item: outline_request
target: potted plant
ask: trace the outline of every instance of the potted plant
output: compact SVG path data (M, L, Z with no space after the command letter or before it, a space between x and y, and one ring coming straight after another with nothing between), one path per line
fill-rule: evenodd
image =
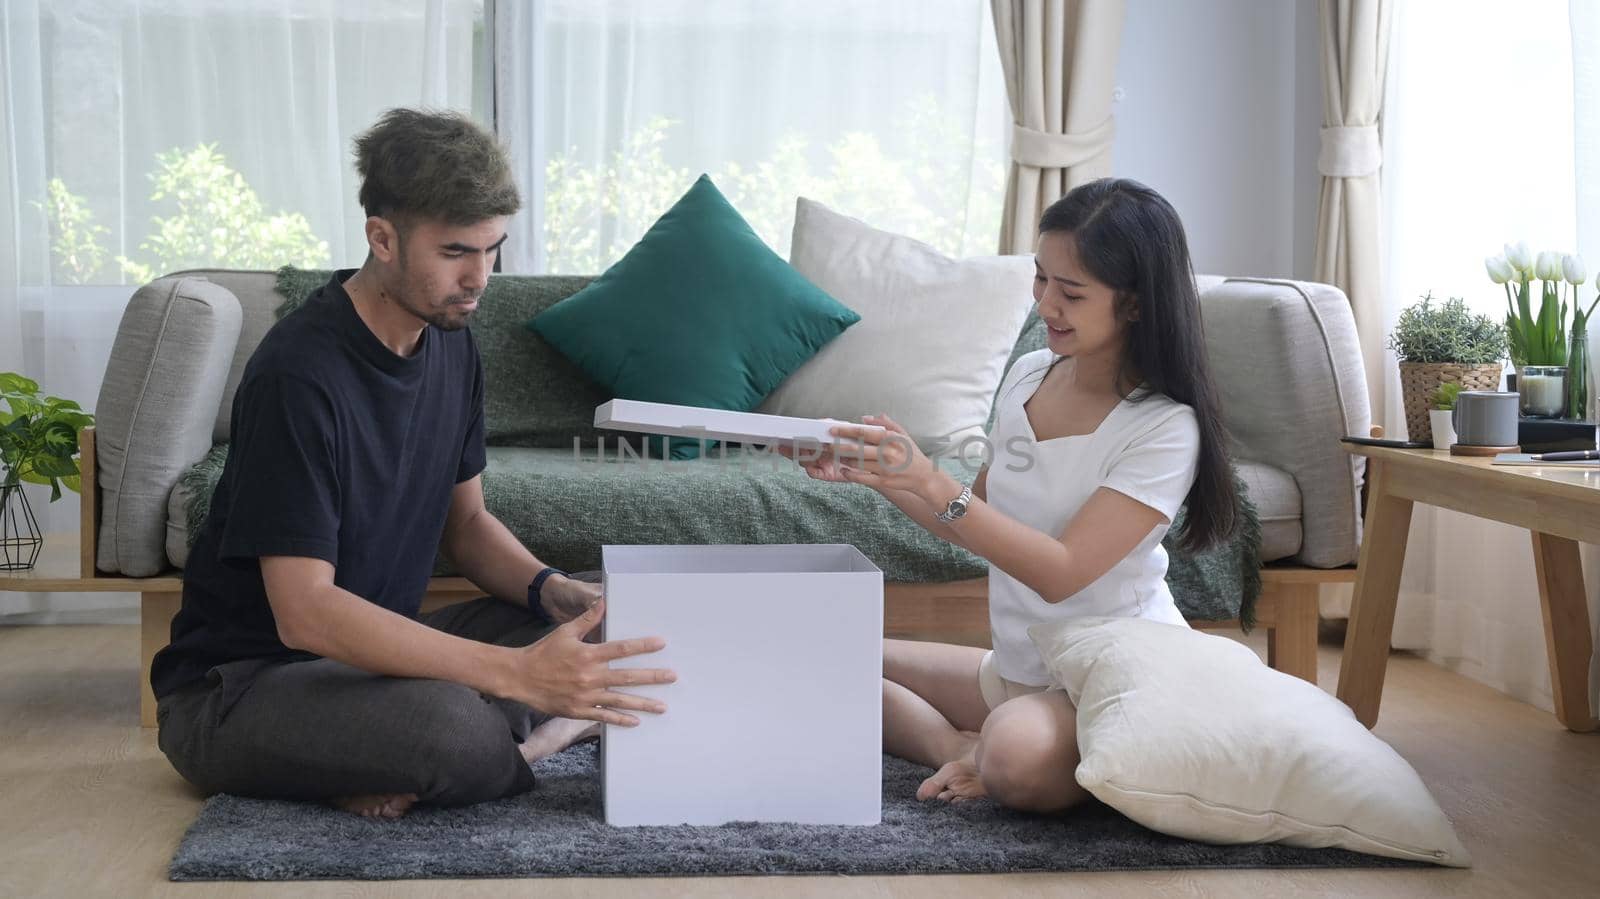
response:
M1412 440L1427 441L1433 436L1429 414L1436 393L1445 383L1455 383L1465 390L1495 390L1499 388L1506 347L1506 330L1487 316L1471 314L1461 298L1450 298L1436 306L1430 292L1401 313L1388 345L1398 356L1408 434Z
M1429 412L1433 444L1435 449L1448 449L1457 441L1453 423L1453 412L1457 397L1462 388L1460 382L1446 382L1436 390L1433 399L1433 405Z
M1577 289L1587 278L1581 257L1546 251L1534 255L1524 242L1505 245L1503 254L1485 260L1490 280L1504 287L1508 305L1506 324L1511 362L1517 370L1516 388L1521 396L1520 407L1523 415L1533 417L1559 417L1570 408L1573 416L1581 418L1587 405L1587 321L1594 304L1586 312L1576 303ZM1577 347L1581 357L1575 362L1584 370L1574 375L1569 369L1569 347ZM1536 279L1542 282L1537 313L1533 307L1531 281ZM1573 298L1573 327L1570 339L1567 328L1568 294Z
M51 503L61 498L63 487L77 492L80 488L78 457L80 429L93 424L93 417L73 401L40 395L38 383L14 373L0 373L0 398L8 408L0 409L0 506L0 570L19 570L34 567L44 541L22 485L28 483L51 486Z

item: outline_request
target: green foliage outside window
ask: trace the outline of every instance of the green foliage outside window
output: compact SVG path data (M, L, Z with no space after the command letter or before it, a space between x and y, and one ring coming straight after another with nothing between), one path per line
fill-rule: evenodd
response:
M106 271L108 254L102 245L108 231L96 223L84 200L73 194L61 179L50 180L45 210L50 226L55 280L63 284L117 281L144 283L169 272L205 267L273 269L283 265L319 267L329 264L329 245L314 234L303 214L286 212L268 213L256 192L212 144L202 144L187 150L176 148L157 154L157 167L149 176L153 189L149 199L165 205L164 214L153 218L148 237L140 243L138 258L116 255L117 274Z
M711 174L720 189L775 251L788 257L796 196L805 196L883 229L921 239L949 257L993 254L1004 194L1006 166L997 159L982 166L972 186L974 149L968 128L944 114L930 96L913 103L891 126L911 150L904 154L889 153L874 133L847 132L814 154L810 139L791 133L779 138L767 159L748 165L729 163ZM157 153L150 200L162 206L134 255L113 255L104 248L109 230L97 223L86 201L60 179L51 179L43 208L49 221L55 283L145 282L174 271L206 267L272 269L285 265L314 268L330 264L329 248L299 212L268 212L255 190L212 143ZM658 116L625 137L621 146L599 165L585 165L573 151L554 156L546 167L542 237L547 255L545 269L552 273L597 274L621 257L693 182L699 172L669 165L664 151L675 121Z

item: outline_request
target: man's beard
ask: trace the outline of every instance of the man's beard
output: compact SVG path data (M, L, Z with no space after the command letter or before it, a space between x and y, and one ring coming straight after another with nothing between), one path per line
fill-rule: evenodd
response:
M413 315L431 325L444 331L456 331L468 326L476 310L463 314L452 311L452 307L481 299L481 294L476 297L451 297L446 308L439 310L428 310L413 306L407 294L399 294L398 299L400 305Z
M462 329L469 325L476 310L462 314L452 312L449 308L424 315L414 310L410 310L416 315L431 325L443 331L454 331ZM452 300L450 306L461 305L460 301Z

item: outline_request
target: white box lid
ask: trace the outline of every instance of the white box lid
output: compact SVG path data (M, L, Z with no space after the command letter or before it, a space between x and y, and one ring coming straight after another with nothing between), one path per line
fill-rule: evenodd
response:
M767 445L800 443L837 444L846 440L829 434L830 427L845 424L860 424L830 419L811 419L620 399L614 399L596 408L594 423L595 428L697 439ZM882 431L881 427L867 426Z

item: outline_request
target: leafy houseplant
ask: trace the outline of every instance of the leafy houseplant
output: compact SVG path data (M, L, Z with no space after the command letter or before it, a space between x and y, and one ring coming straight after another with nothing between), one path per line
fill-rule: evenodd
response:
M93 423L93 417L73 401L40 395L38 383L14 373L0 373L0 398L7 408L0 410L0 466L5 470L0 479L0 553L0 569L12 570L30 568L35 564L43 540L21 484L28 483L51 486L51 503L61 498L63 487L77 492L81 487L78 460L80 430Z
M1430 292L1401 313L1388 345L1399 359L1408 433L1413 440L1426 441L1432 438L1432 427L1428 413L1438 390L1447 383L1456 383L1459 389L1498 390L1506 348L1506 330L1487 316L1471 314L1462 298L1450 298L1436 305Z

